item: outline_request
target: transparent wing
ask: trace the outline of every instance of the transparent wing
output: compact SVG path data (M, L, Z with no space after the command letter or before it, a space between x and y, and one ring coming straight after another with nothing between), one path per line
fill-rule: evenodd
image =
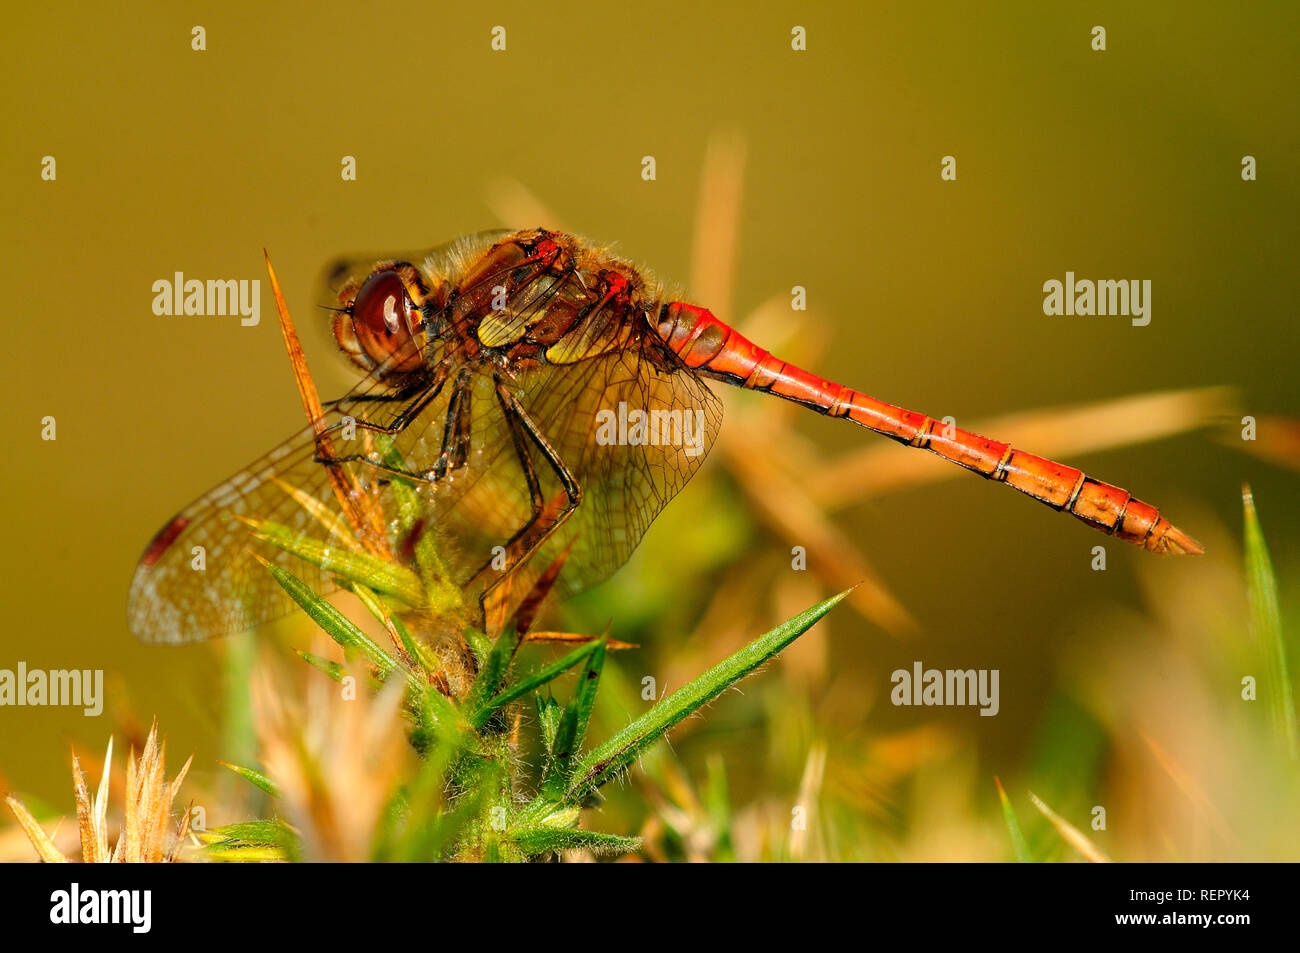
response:
M569 365L537 367L506 384L583 489L583 501L574 514L517 573L531 579L566 547L572 546L560 579L565 592L578 591L604 578L624 563L658 513L692 476L709 452L721 422L722 406L705 384L653 341ZM129 624L136 636L151 642L189 642L242 631L286 614L295 607L253 553L289 570L320 593L337 588L330 575L270 544L255 541L241 517L273 522L304 538L331 541L330 531L287 488L309 497L346 526L325 466L316 461L315 432L306 428L181 511L150 543L135 573L128 603ZM439 481L415 483L440 552L458 582L467 583L534 514L524 468L490 374L481 371L467 381L470 441L465 466ZM432 471L442 450L454 387L446 386L392 440L411 472ZM357 451L341 439L344 416L385 426L399 419L415 398L397 401L370 379L325 412L338 455ZM355 460L340 468L389 515L396 512L390 471ZM526 448L544 498L553 499L564 493L557 471L534 444ZM638 425L638 411L648 426L651 413L659 414L658 437ZM365 442L367 430L358 427L355 440Z
M263 566L258 565L253 552L289 570L322 593L338 588L324 572L276 547L256 543L244 518L273 522L304 538L329 539L333 535L310 510L310 500L329 510L345 525L327 467L316 461L316 435L312 427L305 428L183 509L150 541L136 569L128 596L128 624L137 637L149 642L189 642L242 631L285 614L294 606ZM325 408L323 420L340 455L358 450L341 440L347 419L391 423L409 403L395 397L377 374L367 378L343 399ZM365 463L350 463L339 466L363 493L383 494L382 472ZM423 415L411 425L415 431L432 425L431 419ZM289 486L308 501L308 506L289 492ZM365 441L367 432L359 429L354 440Z
M571 546L560 581L568 592L580 591L606 578L629 558L654 519L699 468L714 442L722 422L722 404L706 385L655 340L644 340L641 345L617 349L579 363L553 387L530 389L528 380L522 381L525 396L520 400L576 477L583 491L583 500L573 517L537 555L534 571L543 569L567 547Z

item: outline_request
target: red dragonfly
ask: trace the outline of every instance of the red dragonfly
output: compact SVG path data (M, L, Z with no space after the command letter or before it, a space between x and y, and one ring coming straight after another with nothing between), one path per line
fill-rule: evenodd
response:
M304 535L329 541L330 531L302 502L304 492L327 508L335 503L332 476L344 471L354 490L384 500L398 481L418 491L425 513L421 525L432 528L458 584L483 593L527 567L550 566L564 553L559 590L573 593L605 578L626 561L655 517L701 465L721 424L722 408L705 379L776 395L941 456L992 481L1005 483L1102 531L1159 553L1200 554L1203 548L1145 502L1069 467L894 406L781 361L697 305L663 300L661 289L646 273L581 238L546 230L481 232L422 255L343 262L332 272L336 340L367 376L351 393L327 406L321 419L185 508L148 543L132 582L128 611L131 630L147 641L186 642L244 630L288 612L293 605L252 554L246 517L272 521ZM268 545L263 557L285 567L321 592L335 587L328 574ZM379 438L391 441L397 456L374 451ZM204 549L202 569L195 569L196 546Z

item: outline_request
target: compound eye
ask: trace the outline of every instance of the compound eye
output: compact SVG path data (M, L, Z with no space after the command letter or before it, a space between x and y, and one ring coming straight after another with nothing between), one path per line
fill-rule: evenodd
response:
M368 278L356 296L351 307L352 318L358 329L380 338L392 336L409 330L406 320L411 308L405 285L397 273L388 271L378 273Z
M418 363L419 355L411 342L413 330L420 324L421 316L410 300L405 284L395 271L382 271L370 276L362 286L351 305L350 314L357 341L376 364L386 366L392 370L409 370Z

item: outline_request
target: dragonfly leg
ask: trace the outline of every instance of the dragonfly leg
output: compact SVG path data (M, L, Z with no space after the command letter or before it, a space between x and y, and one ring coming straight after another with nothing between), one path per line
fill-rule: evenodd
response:
M350 415L357 428L388 435L395 435L405 430L412 420L421 413L428 404L438 397L449 375L448 367L444 364L438 366L433 376L425 383L395 394L385 394L364 398L368 402L381 403L411 401L390 424L380 424ZM343 429L344 423L340 422L331 425L327 432L333 432ZM329 406L337 405L340 400L327 402Z
M449 375L446 366L442 364L434 375L417 393L404 395L410 402L390 424L382 424L355 417L350 418L357 428L389 436L400 434L439 395ZM368 454L357 453L332 456L318 451L314 459L323 465L334 466L345 463L361 463L392 476L420 482L434 482L446 473L433 471L420 473L389 464ZM456 394L468 385L466 374L462 373L456 384L457 391L453 393L453 405L457 405ZM445 432L443 450L438 462L448 455L447 436L452 430L449 411L448 427ZM345 422L332 423L324 432L328 435L335 434L345 427ZM402 399L402 395L380 395L373 400L382 401Z
M531 520L536 520L538 513L543 509L544 499L540 485L527 444L527 434L518 414L515 413L504 391L503 385L498 380L497 387L497 399L501 406L510 431L514 450L523 470L529 490L532 510Z
M527 561L571 515L582 500L581 486L545 436L499 378L496 387L497 396L510 427L516 452L529 487L532 511L528 521L505 543L506 565L498 570L499 576L485 588L484 594L507 578L512 570ZM565 503L547 505L540 486L528 446L530 440L561 482ZM471 576L471 584L493 568L494 557L490 559Z
M402 390L395 393L377 394L363 398L366 403L399 403L409 400L418 392L424 389L425 385L418 386ZM357 397L343 397L321 402L322 406L332 408L349 400L357 401Z
M466 367L457 377L448 406L440 452L435 464L424 477L428 482L435 482L443 478L449 470L453 471L465 465L470 444L470 388L472 372Z

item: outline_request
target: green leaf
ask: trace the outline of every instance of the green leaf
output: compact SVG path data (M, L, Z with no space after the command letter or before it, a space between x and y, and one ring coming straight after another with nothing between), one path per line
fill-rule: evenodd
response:
M633 762L670 728L711 701L805 633L853 589L846 589L764 634L666 698L585 757L573 772L573 780L559 797L543 780L542 792L517 815L522 828L549 814L554 814L560 805L578 803ZM560 750L558 737L555 750Z
M565 710L552 745L553 762L551 771L543 781L542 796L552 800L559 800L572 774L572 766L582 745L595 701L601 672L606 652L607 634L601 637L595 650L587 660L575 688L574 696Z
M474 729L453 702L441 693L435 686L430 685L423 688L417 709L418 726L412 740L417 750L427 758L431 751L438 751L453 759L464 750L477 750L479 737Z
M480 709L473 714L471 721L476 728L481 728L493 714L508 704L533 691L557 677L569 668L581 661L597 649L598 643L593 641L576 649L557 660L539 669L502 690L484 703Z
M271 779L259 772L249 768L222 761L218 762L263 791L274 798L279 798L281 794L280 788Z
M773 657L811 627L852 590L846 590L809 609L760 637L658 703L649 711L586 756L574 771L574 779L564 795L564 800L571 803L578 801L611 779L635 761L638 756L673 726L714 699L726 689Z
M391 624L396 632L401 645L412 658L418 658L418 651L413 641L406 630L385 607L373 589L354 581L348 587L358 598L375 619L386 627Z
M1299 755L1296 711L1290 678L1286 647L1278 605L1276 580L1250 488L1247 484L1243 488L1245 554L1251 627L1258 642L1265 654L1269 681L1265 688L1273 723L1293 760Z
M263 561L266 568L297 604L302 607L326 634L347 650L357 649L375 666L387 675L397 671L419 685L413 674L402 667L339 610L312 590L308 585L286 570L271 563Z
M995 780L1001 804L1003 816L1010 836L1017 861L1023 863L1032 861L1028 845L1019 824L1017 817L999 778L995 776Z
M482 666L491 653L494 643L482 632L471 626L466 626L462 633L476 660Z
M639 851L643 840L638 837L625 837L599 832L543 826L513 828L507 834L508 839L524 854L531 856L568 849L587 849L598 855L627 853Z
M356 551L339 544L333 544L312 538L288 527L265 521L250 521L256 538L270 543L324 570L382 593L393 596L412 606L422 605L425 600L425 594L418 577L403 566Z
M464 709L469 712L479 712L500 689L507 675L511 661L519 644L520 636L512 624L500 634L482 662L482 666L464 701ZM482 724L475 719L475 725Z
M536 703L539 729L548 761L553 757L553 749L555 739L562 713L561 707L553 697L538 694L534 696Z
M406 625L386 607L374 591L358 583L352 583L349 588L362 602L375 619L395 631L399 642L410 658L414 659L425 674L444 673L444 667L436 655L427 645L412 637Z
M245 847L275 847L292 850L297 846L297 835L287 824L277 819L237 823L212 829L209 833L217 835L223 839L207 845L207 850L214 852Z
M295 650L296 654L305 661L325 674L336 682L340 682L347 673L346 668L338 662L301 650Z

